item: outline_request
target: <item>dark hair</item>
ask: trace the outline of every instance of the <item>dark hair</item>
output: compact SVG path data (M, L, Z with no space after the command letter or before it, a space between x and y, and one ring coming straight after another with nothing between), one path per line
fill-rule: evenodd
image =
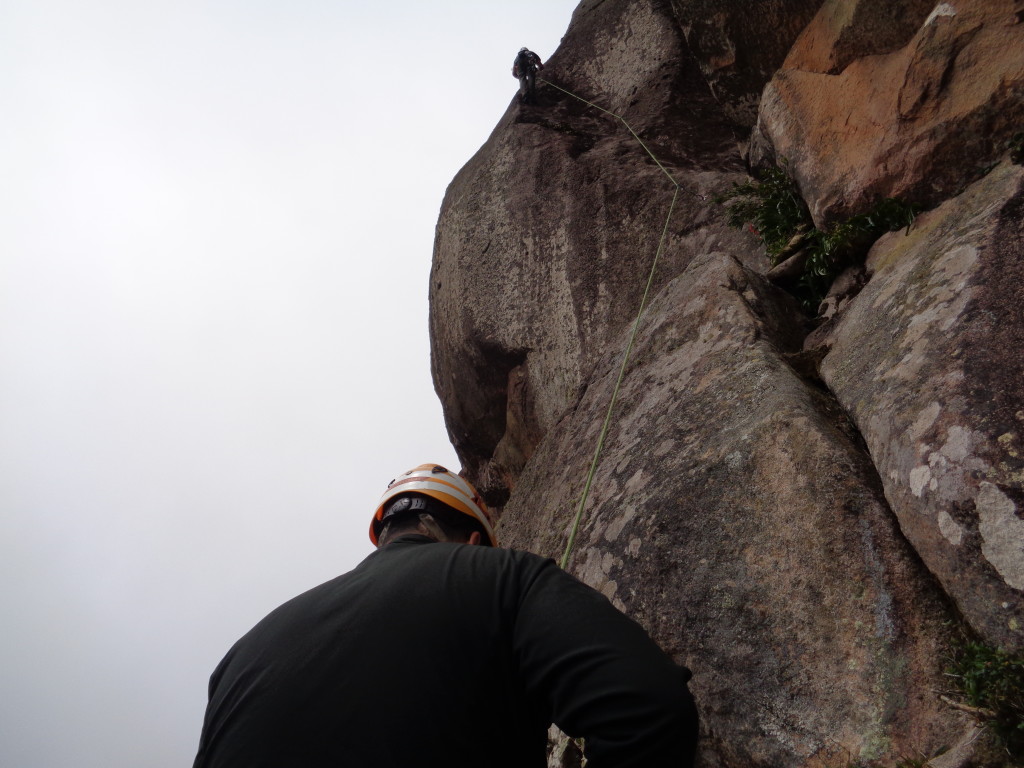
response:
M421 520L420 515L428 515L449 541L468 542L473 532L478 532L485 541L490 542L486 531L480 523L468 515L462 513L430 497L415 494L420 499L424 500L425 504L419 504L417 509L395 513L389 516L385 512L385 518L378 536L378 546L382 546L399 534L419 532ZM403 494L403 496L413 496L414 494Z
M431 512L435 519L449 536L457 540L468 541L473 532L478 532L484 541L489 543L489 537L482 524L470 516L445 506Z

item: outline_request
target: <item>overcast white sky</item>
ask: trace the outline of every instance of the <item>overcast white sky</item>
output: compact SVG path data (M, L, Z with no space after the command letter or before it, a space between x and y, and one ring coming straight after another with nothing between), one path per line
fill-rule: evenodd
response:
M425 460L455 464L429 374L427 287L434 227L446 185L486 138L517 90L509 71L517 49L526 44L547 59L565 31L577 0L458 1L252 0L0 0L0 764L6 768L159 768L192 764L210 672L233 641L283 600L350 568L371 550L365 533L376 499L392 476Z

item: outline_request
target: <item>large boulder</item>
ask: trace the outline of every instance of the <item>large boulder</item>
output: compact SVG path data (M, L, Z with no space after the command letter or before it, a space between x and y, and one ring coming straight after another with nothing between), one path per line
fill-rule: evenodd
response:
M941 702L950 643L962 616L989 641L1019 648L1021 559L1020 424L1022 365L1020 169L1007 166L984 176L1020 117L1020 3L967 1L928 8L916 0L835 3L816 0L717 5L703 0L584 0L545 71L537 105L512 103L491 137L451 183L441 209L430 285L433 376L453 443L468 475L500 515L503 543L555 556L562 553L655 256L660 258L590 493L569 568L646 626L673 657L691 666L703 720L702 767L836 766L934 753L959 742L935 766L994 766L970 755L976 734L966 714ZM819 223L861 208L876 195L902 194L936 205L973 179L985 177L965 194L877 244L866 273L853 274L808 346L808 324L789 297L764 281L768 263L754 235L727 227L713 196L745 177L738 130L748 124L760 85L805 25L785 67L766 88L751 157L785 156Z
M680 272L696 253L730 244L756 261L764 258L741 245L749 239L723 225L711 196L742 171L735 134L706 86L672 14L662 3L614 1L581 5L561 46L542 75L568 91L625 117L635 136L617 119L546 83L540 83L538 106L513 103L488 141L455 178L445 196L438 225L430 287L433 376L453 443L464 465L491 504L500 507L537 442L574 399L596 354L634 316L660 242L677 183L681 190L665 234L665 254L653 289Z
M797 181L817 225L823 228L836 219L866 210L877 198L898 197L925 205L936 204L986 172L1024 121L1024 10L1016 0L961 0L938 3L897 50L891 50L922 16L922 5L915 0L897 0L883 16L858 12L868 1L830 0L797 43L781 69L765 89L751 147L751 162L784 164ZM873 32L885 18L896 15L887 35Z
M728 254L710 250L664 287L644 317L605 442L569 568L642 623L665 649L696 672L692 685L702 715L702 765L744 767L829 765L841 755L860 760L938 750L966 729L961 715L943 706L934 691L941 687L947 614L941 594L904 541L885 502L877 476L833 400L796 374L786 359L798 349L802 335L793 303ZM619 334L593 371L586 391L545 437L519 479L499 529L504 544L556 556L562 553L619 369L629 330Z
M1007 163L935 210L919 217L908 233L893 233L875 244L867 264L871 279L841 316L820 369L825 381L854 419L866 441L890 502L905 534L972 626L991 643L1024 650L1024 295L1024 169Z

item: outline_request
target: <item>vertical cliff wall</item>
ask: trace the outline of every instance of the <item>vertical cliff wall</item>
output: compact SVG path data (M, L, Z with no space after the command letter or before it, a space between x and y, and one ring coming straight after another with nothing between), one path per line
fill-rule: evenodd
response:
M1024 468L1021 456L1024 312L1024 171L1011 161L1013 133L1024 130L1024 4L1017 2L773 2L745 4L649 0L584 0L544 73L537 105L511 104L488 141L450 184L438 225L430 289L433 374L453 443L470 478L500 514L502 543L558 557L563 551L654 257L662 251L568 567L646 626L668 652L691 668L702 717L702 766L892 765L900 756L935 756L934 766L998 764L976 753L974 719L941 699L950 643L961 629L1007 649L1024 648ZM882 237L870 251L860 293L832 302L829 319L805 316L793 298L767 280L764 247L752 233L728 227L716 196L747 178L748 165L783 164L819 226L868 209L880 197L898 195L928 208L909 229Z

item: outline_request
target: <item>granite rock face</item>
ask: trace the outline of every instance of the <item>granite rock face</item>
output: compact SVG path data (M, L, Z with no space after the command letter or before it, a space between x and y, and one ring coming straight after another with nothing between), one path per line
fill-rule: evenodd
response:
M676 187L620 121L542 82L537 106L513 105L479 153L462 169L448 190L438 225L430 290L433 373L454 445L488 501L500 506L538 441L574 399L596 354L635 312L645 286L636 271L650 269ZM622 116L660 160L672 167L682 190L666 236L666 258L654 289L712 244L743 243L744 236L724 226L709 195L723 185L723 176L741 179L738 137L707 87L668 8L657 2L584 3L576 12L567 40L542 72L551 81Z
M1020 0L961 0L931 4L830 0L796 43L789 57L764 92L750 156L755 163L786 161L819 227L862 210L878 198L897 197L933 206L986 172L1024 121L1024 7Z
M937 756L934 765L988 768L1000 762L977 755L974 720L941 699L950 644L962 630L1009 649L1022 647L1024 556L1021 462L1024 302L1021 168L999 159L1019 120L1021 3L822 2L710 3L700 0L584 0L543 74L537 105L511 104L488 141L451 182L438 222L430 289L433 376L453 443L470 478L499 513L502 543L556 557L563 553L626 350L630 350L568 568L642 623L675 659L690 666L703 721L700 765L727 767L890 765L907 756ZM744 158L760 161L783 154L817 220L863 210L875 195L904 194L934 206L908 230L879 239L866 264L843 274L818 318L804 317L793 298L764 279L770 266L755 235L728 227L715 196L746 179Z
M1004 164L949 202L918 218L909 233L892 233L877 243L868 259L869 282L844 313L830 340L832 346L821 367L823 378L857 424L866 441L892 507L909 540L978 632L996 644L1020 649L1024 644L1024 371L1024 168Z
M783 69L834 75L841 74L848 65L863 57L895 53L904 47L921 27L937 4L931 0L905 0L899 3L888 0L826 0L820 11L804 30L784 62Z
M735 123L748 129L755 124L761 92L786 57L794 40L814 17L823 0L789 0L749 3L723 3L718 0L672 0L673 13L684 33L690 51L724 114Z
M712 250L667 284L645 314L570 562L571 570L644 625L667 651L697 672L691 685L701 711L703 764L737 766L808 766L844 751L864 760L919 750L933 752L966 728L961 715L946 708L929 691L939 678L946 649L944 601L898 531L872 467L832 399L800 378L785 360L800 341L792 308L764 279L727 254ZM562 551L617 374L624 337L596 364L584 394L543 440L521 476L503 517L501 535L507 545L557 556Z

